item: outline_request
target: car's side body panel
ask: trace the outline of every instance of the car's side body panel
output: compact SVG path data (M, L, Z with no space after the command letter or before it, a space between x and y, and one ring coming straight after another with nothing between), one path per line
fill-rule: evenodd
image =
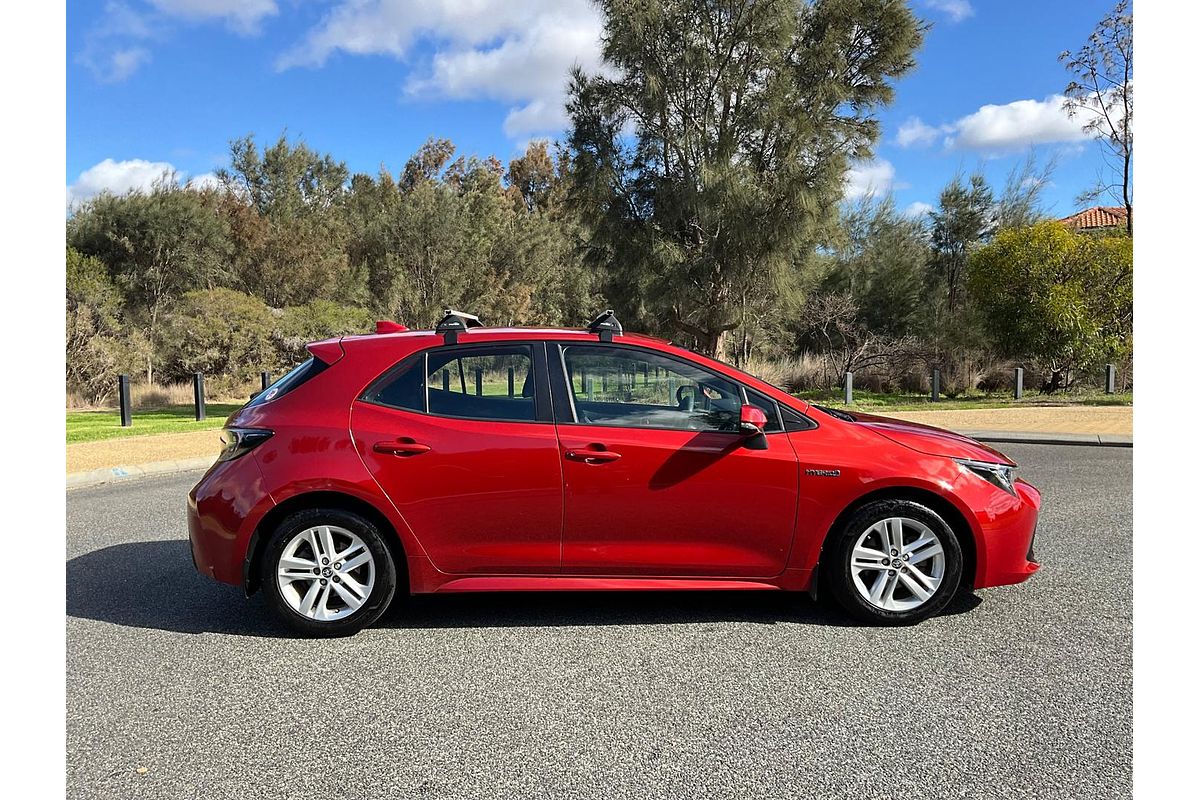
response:
M357 448L367 468L419 540L434 567L445 573L554 573L560 568L563 508L562 472L554 424L534 422L501 422L433 416L356 401L351 423ZM431 448L416 455L399 455L375 450L399 439Z
M785 435L773 435L764 449L748 449L745 437L730 433L628 428L587 425L559 425L564 479L563 572L576 574L771 577L783 572L795 532L797 479L795 457ZM621 457L607 464L567 458L573 452L584 458L598 448Z
M1018 481L1016 498L961 468L948 457L920 452L911 443L930 439L836 419L736 369L653 338L627 334L620 342L694 362L818 421L816 429L767 435L767 450L749 450L731 434L605 427L552 422L516 423L438 418L361 402L364 389L399 361L425 348L444 347L441 337L426 331L346 337L315 345L314 353L333 363L321 375L276 399L235 412L227 425L270 428L275 434L247 456L213 466L189 496L189 527L197 569L221 581L241 584L255 531L271 510L312 492L334 492L370 506L394 529L407 560L411 592L569 589L686 588L809 588L827 534L847 508L882 490L925 492L958 512L971 534L975 553L974 585L978 588L1022 581L1038 568L1029 556L1041 496L1030 485ZM575 330L477 329L461 336L471 342L596 342L596 336ZM565 453L599 443L621 452L622 460L599 465L565 459ZM430 445L430 452L410 457L375 453L375 445L399 437Z

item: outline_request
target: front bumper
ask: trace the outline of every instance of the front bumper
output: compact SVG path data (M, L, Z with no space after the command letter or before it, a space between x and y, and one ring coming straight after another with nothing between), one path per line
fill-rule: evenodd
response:
M1040 569L1040 564L1035 560L1033 546L1041 503L1041 494L1034 486L1018 479L1014 485L1017 495L1014 501L1001 506L990 507L977 515L981 533L978 550L975 589L1019 583L1026 580Z

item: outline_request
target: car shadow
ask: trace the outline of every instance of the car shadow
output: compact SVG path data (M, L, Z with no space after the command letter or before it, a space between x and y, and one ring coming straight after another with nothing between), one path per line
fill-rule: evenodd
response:
M814 603L807 594L726 591L656 592L567 592L429 595L400 598L375 627L402 629L700 624L726 622L761 624L785 623L855 627L859 624L826 602ZM187 541L167 540L121 544L100 549L69 559L66 565L66 608L68 616L124 626L191 634L211 633L263 637L291 637L289 632L273 620L259 595L246 600L239 588L209 580L193 570ZM973 594L961 593L940 613L945 616L969 611L982 601Z

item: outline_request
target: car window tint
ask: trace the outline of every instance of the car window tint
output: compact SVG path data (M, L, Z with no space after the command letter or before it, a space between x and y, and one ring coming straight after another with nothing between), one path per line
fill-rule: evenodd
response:
M474 350L460 354L453 351L430 351L426 379L429 414L481 419L527 421L535 421L534 381L531 349L527 346L506 346Z
M396 408L425 412L424 353L405 360L388 375L368 390L362 398L366 401Z
M661 428L701 431L737 431L742 392L736 384L707 371L681 361L634 349L570 344L562 348L563 360L571 390L577 423L596 425Z

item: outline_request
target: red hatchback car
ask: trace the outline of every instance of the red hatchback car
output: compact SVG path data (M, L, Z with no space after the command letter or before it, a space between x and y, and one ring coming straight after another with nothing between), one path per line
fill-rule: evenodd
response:
M226 422L223 453L189 495L189 532L197 570L251 593L261 589L274 613L295 631L310 635L343 635L369 625L383 613L397 592L695 589L818 591L832 595L846 611L864 621L887 624L913 623L938 612L961 586L980 588L1021 582L1038 570L1032 548L1041 494L1013 475L1015 463L989 447L945 430L811 405L737 369L656 338L626 334L609 311L584 330L484 328L470 315L450 311L434 331L411 331L383 321L375 335L349 336L308 345L311 358L255 397Z

